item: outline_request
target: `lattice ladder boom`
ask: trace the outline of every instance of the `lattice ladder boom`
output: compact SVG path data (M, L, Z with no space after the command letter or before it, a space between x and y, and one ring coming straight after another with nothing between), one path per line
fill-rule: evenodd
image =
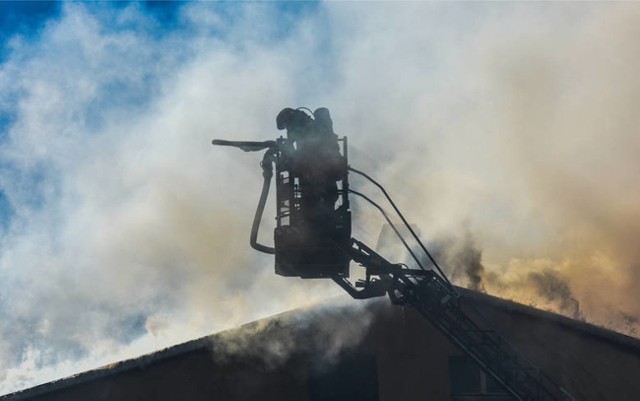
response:
M450 284L432 270L422 270L410 269L398 264L392 264L364 244L356 240L352 240L351 256L354 261L371 270L367 274L367 280L359 285L362 289L355 288L344 278L333 279L355 298L365 298L383 295L385 287L393 303L412 306L458 348L474 360L485 372L493 377L516 401L549 401L574 400L567 392L547 377L542 371L524 357L501 336L486 322L474 321L463 309L460 296Z

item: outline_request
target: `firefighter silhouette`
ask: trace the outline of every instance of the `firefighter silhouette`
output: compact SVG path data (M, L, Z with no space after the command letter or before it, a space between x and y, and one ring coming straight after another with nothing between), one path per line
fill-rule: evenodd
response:
M291 169L293 175L299 177L301 190L301 203L305 221L316 230L330 229L335 218L335 205L338 198L338 191L337 182L346 172L346 163L340 152L337 135L333 132L333 125L329 110L325 108L318 108L313 113L313 118L303 111L289 108L285 108L278 114L276 121L278 130L287 129L287 138L295 144L295 148L291 156Z

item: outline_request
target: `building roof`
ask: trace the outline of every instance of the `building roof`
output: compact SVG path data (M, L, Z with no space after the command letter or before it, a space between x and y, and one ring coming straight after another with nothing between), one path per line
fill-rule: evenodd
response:
M216 346L228 338L248 332L255 333L258 326L286 325L298 319L313 315L310 319L320 319L333 313L334 308L323 308L321 304L317 309L298 309L246 324L237 328L190 341L139 357L115 363L0 397L0 401L12 401L29 399L95 380L146 368L164 361L183 356L195 352L216 352ZM504 313L522 318L532 322L559 327L577 336L584 337L624 348L629 352L640 355L640 340L581 321L495 297L466 289L458 288L464 303L472 305L485 314L495 312ZM366 302L366 309L375 313L385 313L396 308L390 305L386 298L380 298ZM359 308L354 308L346 314L358 313ZM362 301L351 300L354 304ZM343 306L341 313L345 313Z

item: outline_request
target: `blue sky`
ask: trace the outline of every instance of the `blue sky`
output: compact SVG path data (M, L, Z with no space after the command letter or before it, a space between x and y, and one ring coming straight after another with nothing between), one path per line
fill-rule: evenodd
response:
M279 135L274 120L279 110L286 106L330 107L338 135L349 135L351 164L379 178L429 242L461 244L471 241L481 250L486 271L482 281L486 291L570 315L563 301L534 279L542 274L566 282L586 319L630 333L637 328L624 316L640 316L636 295L640 287L637 247L639 213L637 109L640 82L637 76L640 7L633 4L505 3L187 3L1 3L0 79L0 321L0 393L5 393L141 354L336 295L340 290L320 281L287 280L273 275L273 260L248 250L248 233L261 181L258 157L210 147L211 138L265 140ZM374 245L383 221L354 202L354 236ZM457 284L469 282L454 253L442 261ZM274 221L265 217L265 234ZM367 189L354 178L353 187Z
M5 60L10 53L9 42L16 36L32 37L38 34L48 19L57 17L59 10L59 4L55 2L1 2L0 7L0 60ZM0 225L7 227L13 213L13 210L8 200L0 189ZM4 138L4 133L15 117L12 112L5 106L0 114L0 138Z
M2 30L1 39L3 47L3 60L6 56L6 42L17 34L31 36L40 31L48 19L55 18L59 15L60 5L58 2L30 2L8 1L0 3L0 27Z

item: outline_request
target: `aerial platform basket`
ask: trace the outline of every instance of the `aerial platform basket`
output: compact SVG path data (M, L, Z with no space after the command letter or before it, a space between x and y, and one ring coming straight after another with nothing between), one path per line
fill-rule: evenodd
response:
M348 196L349 186L347 168L342 169L335 183L335 201L331 200L319 204L307 201L312 190L311 185L296 168L289 140L281 137L277 142L278 150L275 155L276 175L276 209L276 227L274 231L275 255L275 273L282 276L294 276L304 278L328 278L336 276L348 276L351 257L345 250L350 247L351 231L351 214ZM347 138L337 139L341 146L341 155L345 168L348 164Z

